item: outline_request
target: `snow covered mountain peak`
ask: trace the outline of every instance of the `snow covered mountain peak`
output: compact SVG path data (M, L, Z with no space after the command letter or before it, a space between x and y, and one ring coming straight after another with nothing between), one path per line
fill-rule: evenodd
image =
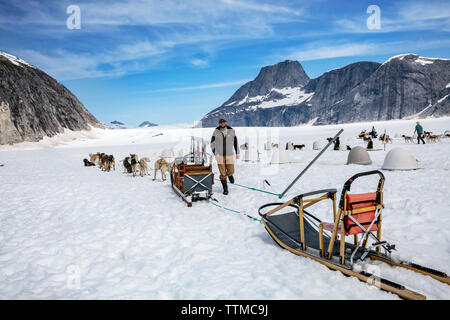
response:
M13 55L0 51L0 56L5 58L15 65L20 66L25 66L23 65L30 67L35 68L34 66L27 62Z
M148 121L145 121L143 122L138 126L142 128L143 127L152 127L157 126L159 125Z
M299 62L287 60L274 65L262 68L256 78L242 86L224 104L205 115L202 120L203 127L216 126L218 118L224 117L235 126L293 126L309 123L314 119L315 125L339 123L399 119L418 114L422 117L450 115L450 74L450 59L430 58L414 54L403 54L392 57L382 64L366 61L356 62L341 68L329 71L314 79L309 79Z
M407 53L409 54L402 54L394 56L390 58L383 63L383 65L385 65L394 61L410 62L424 65L428 64L432 64L434 61L441 60L445 61L446 59L447 61L450 59L440 58L436 58L424 57L417 54Z

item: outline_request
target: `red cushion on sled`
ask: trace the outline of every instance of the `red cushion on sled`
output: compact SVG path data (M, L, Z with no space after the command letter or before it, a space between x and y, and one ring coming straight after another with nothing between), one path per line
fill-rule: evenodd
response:
M372 206L375 204L377 193L373 192L374 193L354 194L347 194L347 210L358 209ZM351 216L363 226L363 227L368 228L370 224L373 220L375 216L375 211L374 210L370 211L354 214ZM344 223L347 235L358 234L365 232L358 226L348 217L346 217ZM370 231L376 231L378 227L376 223L371 227Z

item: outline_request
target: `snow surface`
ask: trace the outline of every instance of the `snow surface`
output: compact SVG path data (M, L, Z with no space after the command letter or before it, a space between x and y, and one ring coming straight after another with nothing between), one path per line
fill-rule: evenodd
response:
M450 94L448 94L442 98L438 100L438 103L440 103L444 101L449 95L450 97Z
M405 54L400 54L392 57L385 61L383 64L389 63L391 61L395 59L403 60L405 56L414 55L416 54L411 53L407 53Z
M418 63L422 65L432 64L435 62L433 61L432 60L420 57L421 58L416 59L415 62L416 63Z
M227 104L225 106L235 105L238 106L244 104L244 103L249 104L255 103L255 105L248 106L247 110L255 110L258 108L271 108L281 106L289 106L301 104L302 102L310 100L314 94L314 92L308 93L304 91L303 87L288 87L280 89L272 88L266 95L250 97L248 95L238 102L235 101ZM284 97L281 99L273 100L269 98L272 92L281 93Z
M450 59L442 58L433 58L420 56L416 54L410 53L406 54L402 54L394 56L390 58L383 63L383 65L386 64L395 59L402 60L407 56L413 55L411 56L417 56L417 59L413 62L423 64L421 65L431 64L436 60L450 60Z
M201 136L208 140L214 128L194 129L187 125L122 130L94 130L90 133L64 134L43 142L0 147L0 171L2 203L0 210L0 298L5 299L120 299L399 299L395 295L383 292L355 279L330 270L314 261L294 255L276 245L261 224L236 213L223 210L206 202L196 202L190 209L173 193L169 182L152 181L152 176L134 177L123 173L119 163L115 172L103 172L96 168L82 166L82 159L98 151L114 154L117 161L131 153L150 157L152 167L158 153L167 148L179 148L188 146L190 135ZM299 181L284 200L300 193L326 188L337 188L339 193L346 179L358 172L380 168L388 151L396 147L404 148L413 154L423 169L411 171L383 171L386 176L383 227L384 238L398 245L396 255L450 273L450 196L450 139L442 138L440 143L421 145L404 143L403 139L396 139L383 150L369 153L374 164L367 166L345 165L348 153L328 150ZM269 190L280 193L319 151L312 151L313 141L320 140L324 143L342 127L341 143L353 146L364 144L356 135L363 129L369 130L374 124L380 134L386 129L390 136L413 133L416 120L321 126L304 126L285 128L235 128L240 141L248 141L261 151L261 163L237 162L235 178L241 184L261 188L263 179L269 180L272 186ZM450 299L450 286L412 272L377 263L377 269L369 270L424 294L430 299ZM230 185L229 196L223 196L217 182L213 189L220 205L257 217L257 208L266 203L279 200L274 196ZM287 141L306 145L306 150L289 152L297 163L270 166L271 151L264 151L263 144L268 141L277 142L283 147ZM450 118L420 120L424 129L438 134L450 129ZM331 207L324 203L313 212L321 219L331 221ZM355 182L352 192L369 191L369 185ZM368 180L371 187L375 187L375 180Z
M35 68L34 66L23 60L13 55L3 52L0 51L0 56L2 56L6 58L14 64L21 67L24 65L34 68Z

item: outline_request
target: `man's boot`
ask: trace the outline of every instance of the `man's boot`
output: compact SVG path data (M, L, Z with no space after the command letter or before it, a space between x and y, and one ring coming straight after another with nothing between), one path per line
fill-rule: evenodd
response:
M232 176L228 176L229 182L233 184L234 184L235 181L233 176L231 175Z
M221 181L223 188L223 193L224 195L228 195L228 191L227 180L221 180Z

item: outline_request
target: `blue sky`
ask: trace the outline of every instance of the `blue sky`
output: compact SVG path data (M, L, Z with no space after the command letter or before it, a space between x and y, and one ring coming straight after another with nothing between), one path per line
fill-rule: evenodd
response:
M329 70L358 61L372 61L383 62L393 55L404 53L416 53L424 56L450 58L450 1L422 1L346 1L281 0L277 1L235 0L182 0L72 1L19 1L1 0L0 5L0 50L18 56L42 69L69 88L100 121L118 120L134 126L145 120L162 124L199 120L206 113L222 104L244 83L256 77L261 67L289 59L299 61L312 79ZM369 30L365 21L370 17L366 9L371 5L378 5L381 15L381 29ZM68 29L66 23L69 16L66 9L71 5L78 5L81 15L81 29Z

